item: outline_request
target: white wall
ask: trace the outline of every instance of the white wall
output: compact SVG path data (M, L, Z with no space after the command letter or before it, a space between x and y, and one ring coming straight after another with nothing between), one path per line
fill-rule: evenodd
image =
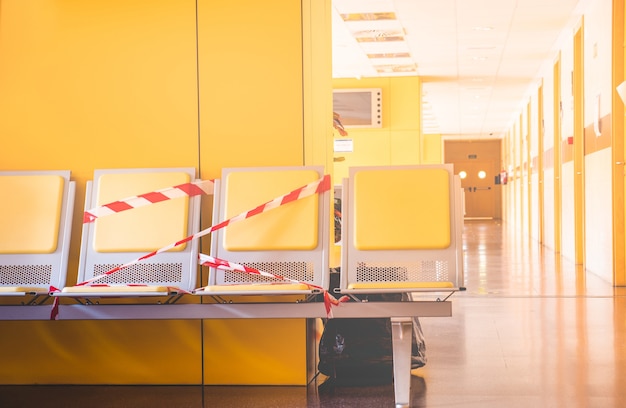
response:
M579 9L585 17L571 23L569 28L564 30L554 48L554 59L545 62L541 70L541 81L534 90L530 90L531 115L530 128L526 131L526 107L520 110L518 119L511 126L506 144L505 165L511 168L521 169L519 150L521 145L520 140L528 134L528 141L533 157L544 153L543 186L544 193L543 210L543 243L548 249L556 250L556 237L561 237L561 255L571 261L575 261L574 174L574 164L572 160L572 146L565 142L574 135L574 108L572 76L574 65L574 37L579 27L583 27L584 87L584 125L588 130L600 118L610 118L612 89L611 73L612 19L612 0L582 0ZM587 271L612 282L613 266L612 223L612 165L611 148L602 148L608 144L606 132L610 129L604 129L602 143L587 145L583 166L585 174L584 184L585 232L585 264ZM529 214L532 218L531 238L539 239L538 220L538 175L531 172L517 179L503 190L506 206L506 220L519 231L525 231ZM555 230L555 200L554 181L555 167L561 166L561 231ZM543 152L538 152L537 87L543 86ZM553 64L560 58L560 106L554 106L555 83ZM563 157L553 159L555 133L560 133L560 145ZM554 120L555 108L560 118L560 126L556 127ZM530 192L531 203L528 209L527 196ZM528 189L527 177L532 183Z
M585 165L586 169L585 174L586 197L585 210L586 215L585 264L588 271L597 275L608 282L612 282L613 268L612 227L611 178L610 174L611 168L611 149L605 149L586 156Z
M611 49L612 39L611 24L606 24L612 20L611 0L595 0L585 14L584 41L584 93L585 105L584 109L585 127L593 124L595 119L611 114L611 98L613 92L611 78Z
M554 145L554 107L553 102L554 96L554 78L553 73L554 61L550 61L545 68L545 75L543 79L543 117L544 135L543 146L544 152L552 153ZM544 245L551 249L555 250L554 213L554 168L551 166L547 168L544 162L544 224Z
M605 149L585 155L585 265L587 270L612 283L613 269L612 221L612 148ZM589 127L598 122L600 118L608 116L611 110L612 83L611 78L611 25L605 23L611 21L611 0L595 0L585 12L584 47L585 51L584 62L585 83L584 90L585 103L584 108L585 126ZM594 133L588 137L599 136Z
M561 254L566 258L575 262L575 247L574 232L575 228L574 207L574 166L572 161L562 163L561 174ZM568 137L572 137L574 133L574 109L572 76L574 64L574 36L577 30L572 30L568 39L564 41L561 50L561 79L560 83L561 91L562 110L561 123L561 139L565 141Z
M575 229L574 218L574 166L572 161L562 164L562 172L561 176L562 188L562 195L561 212L562 218L561 227L561 254L566 258L573 262L575 261L575 244L574 233Z
M552 168L544 170L544 245L548 248L554 250L555 248L554 212L554 171Z

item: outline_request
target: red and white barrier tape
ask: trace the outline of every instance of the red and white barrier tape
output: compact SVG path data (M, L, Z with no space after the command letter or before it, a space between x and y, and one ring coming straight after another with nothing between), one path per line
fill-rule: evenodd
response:
M305 282L295 280L279 275L273 274L250 267L217 258L203 254L199 254L199 264L205 266L211 267L222 270L238 271L244 273L258 275L298 284L303 284L311 288L320 290L323 294L325 307L328 318L332 318L332 306L336 306L349 300L349 297L344 295L339 299L337 299L322 287Z
M88 280L79 283L75 286L81 286L89 284L119 271L132 265L195 239L199 238L217 230L225 227L235 222L241 221L256 215L309 196L327 191L331 188L330 175L324 175L323 177L314 182L310 183L282 196L276 198L252 209L241 213L235 216L209 228L152 252L141 257L96 276Z
M207 255L201 253L199 256L199 264L203 266L207 266L222 270L237 271L276 279L297 284L303 284L315 289L324 290L319 286L304 282L287 278L283 276L263 271L250 267Z
M55 320L58 318L59 312L59 306L60 302L58 297L53 298L53 303L52 308L50 314L50 320ZM60 289L57 288L53 286L49 286L49 293L56 292L60 292Z
M83 223L89 223L94 221L99 218L132 209L176 198L185 197L191 197L204 194L209 195L213 194L214 190L214 180L206 180L195 182L187 183L123 199L113 202L85 211L84 214Z

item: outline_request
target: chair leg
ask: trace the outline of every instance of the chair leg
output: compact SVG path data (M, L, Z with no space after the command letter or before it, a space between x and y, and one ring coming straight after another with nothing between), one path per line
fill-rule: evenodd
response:
M413 330L413 322L411 317L396 317L391 319L392 329L393 353L394 387L396 408L405 408L410 406L411 363L411 349Z

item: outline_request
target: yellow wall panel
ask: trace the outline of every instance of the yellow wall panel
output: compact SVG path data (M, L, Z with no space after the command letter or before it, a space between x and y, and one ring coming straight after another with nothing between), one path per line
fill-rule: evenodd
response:
M267 319L263 320L207 320L204 325L205 353L204 361L205 369L204 384L231 385L249 384L254 385L307 385L306 369L302 346L304 346L305 321L301 319Z
M422 164L439 164L443 163L443 157L442 140L441 135L437 134L423 134L422 155Z
M76 280L85 185L96 168L152 167L198 167L198 149L195 8L195 0L157 0L153 1L95 0L86 2L41 0L3 0L0 4L0 131L2 138L0 161L1 169L70 169L77 186L69 269L69 284ZM57 322L0 322L0 332L12 335L0 337L0 383L201 383L200 321L104 322Z
M73 172L89 176L92 168L115 166L140 167L195 164L197 159L197 114L195 40L195 2L191 0L176 2L164 0L150 2L104 1L75 2L6 0L2 2L0 51L3 62L0 66L0 110L2 114L0 130L8 143L8 149L3 146L0 159L7 168L66 167L71 164Z
M420 135L418 131L414 130L405 131L399 130L391 132L390 141L390 152L392 159L393 165L414 164L420 163L420 153L421 149L420 142Z
M0 322L0 332L12 334L0 337L1 352L0 384L201 384L201 345L198 339L200 335L199 321L157 321L84 321L78 322L68 321Z
M311 18L299 3L288 0L255 1L169 0L138 1L94 0L87 2L48 0L1 0L0 5L0 133L3 137L0 161L1 169L32 169L69 168L77 185L71 249L69 284L76 280L85 185L97 168L154 167L197 167L203 179L219 177L222 167L272 165L299 165L304 163L303 113L309 108L303 104L303 19ZM272 321L205 321L204 344L200 321L22 322L0 322L0 333L12 332L12 337L0 337L0 383L94 383L197 384L205 374L209 382L225 368L205 363L215 357L212 340L228 343L245 339L233 353L219 356L227 367L246 367L257 382L259 373L265 383L305 384L306 334L303 320ZM202 203L203 228L211 223L211 200L208 196ZM258 349L257 344L279 344L288 338L287 350ZM308 87L316 89L316 72L310 72ZM331 14L320 13L328 27ZM206 237L201 247L207 249L211 237ZM232 382L248 382L246 374ZM251 349L255 350L254 362L249 359Z
M389 111L390 125L393 130L414 130L417 134L421 128L421 119L420 115L421 107L421 89L419 77L395 77L389 79L390 93L391 99L388 107ZM419 141L419 134L416 135Z
M244 6L239 2L200 0L198 4L198 30L201 149L202 178L218 178L223 167L300 165L304 164L302 61L303 57L302 12L300 3L289 0L249 1ZM303 320L284 320L279 323L255 320L235 321L216 321L208 320L204 322L205 355L205 384L246 383L306 384L306 340ZM285 335L292 339L285 348L259 347L260 344L282 345ZM208 251L209 238L202 241L204 252ZM203 227L207 229L210 225L208 218L203 218Z
M382 165L421 164L420 152L423 148L423 142L421 128L421 106L420 77L385 77L381 78L373 78L353 79L349 78L333 79L333 85L334 89L359 88L382 88L382 113L383 119L382 128L347 128L348 136L344 138L335 133L335 140L352 139L354 146L354 152L337 152L333 155L344 160L335 162L333 173L335 180L335 184L339 184L341 179L347 177L349 167L363 165Z
M272 0L261 2L240 2L200 0L198 6L198 43L200 82L200 116L202 167L203 177L217 177L223 167L275 165L303 165L302 86L302 49L301 8L300 3L289 0Z

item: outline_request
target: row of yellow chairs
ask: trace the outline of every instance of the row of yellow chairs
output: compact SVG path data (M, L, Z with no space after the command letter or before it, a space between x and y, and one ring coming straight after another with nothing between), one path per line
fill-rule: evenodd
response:
M414 166L358 167L349 169L349 177L333 188L320 188L302 198L295 197L293 191L302 192L302 187L321 185L328 180L320 166L241 168L226 168L214 183L213 196L177 194L162 200L150 194L198 182L194 168L100 169L86 185L85 213L107 206L94 221L86 217L82 230L79 264L76 282L67 283L67 270L76 185L69 171L0 171L0 187L4 197L0 202L0 296L30 296L31 302L40 297L61 296L77 298L165 296L188 294L216 296L255 294L314 295L329 288L329 252L333 245L341 245L341 277L338 292L353 295L387 292L455 291L463 286L461 231L463 219L460 184L450 164ZM332 191L340 204L341 242L331 240ZM201 199L213 201L212 225L201 231L200 212ZM209 256L199 253L199 236L211 236ZM200 286L199 265L208 259L210 267L204 286Z

